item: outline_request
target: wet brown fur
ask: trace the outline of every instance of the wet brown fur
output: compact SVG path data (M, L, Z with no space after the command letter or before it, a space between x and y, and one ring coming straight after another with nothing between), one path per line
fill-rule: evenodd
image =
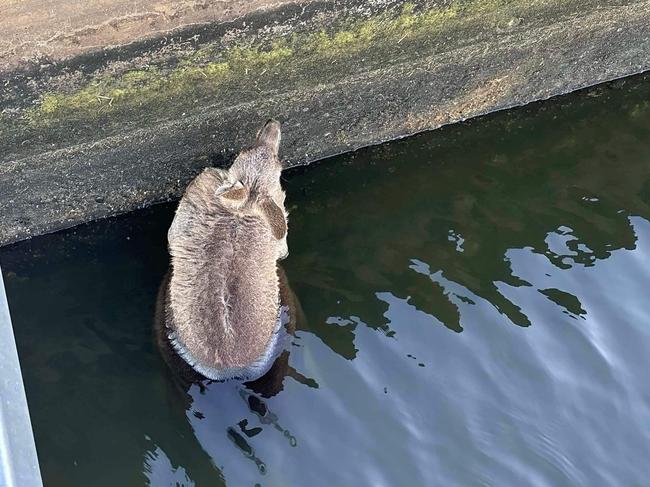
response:
M191 376L197 372L171 349L168 332L173 332L176 338L202 366L218 369L248 367L263 356L276 329L281 298L277 261L287 255L286 235L287 227L284 194L280 185L281 162L278 157L280 130L278 122L269 121L261 130L253 147L241 153L228 171L212 168L205 169L188 187L180 202L168 236L172 271L161 288L159 322L165 324L157 327L158 341L166 361L184 375Z
M205 382L206 377L197 372L176 353L169 341L166 321L165 317L167 313L170 272L167 272L159 288L156 304L154 322L154 335L157 347L160 351L162 357L180 387L185 390L193 383ZM304 377L289 366L289 355L286 350L277 358L269 371L263 377L246 383L250 388L264 397L270 397L282 390L284 377L293 376L300 381L305 381ZM289 284L285 273L281 266L278 266L278 275L280 286L280 295L281 305L288 307L289 321L286 325L286 330L290 335L294 335L298 322L304 322L304 315L299 303Z

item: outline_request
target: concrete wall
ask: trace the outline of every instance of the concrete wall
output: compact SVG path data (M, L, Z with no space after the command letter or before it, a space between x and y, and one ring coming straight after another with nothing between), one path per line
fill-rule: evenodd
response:
M8 0L0 9L0 245L176 197L203 166L225 164L270 115L284 121L283 155L289 165L303 164L337 153L427 130L485 113L553 96L650 68L650 1L528 0L357 1L353 0L267 1L96 0Z

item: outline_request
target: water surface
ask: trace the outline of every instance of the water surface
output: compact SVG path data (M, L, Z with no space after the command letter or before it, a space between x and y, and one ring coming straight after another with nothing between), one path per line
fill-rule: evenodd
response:
M526 485L541 486L648 485L650 448L650 302L647 298L650 266L650 79L642 76L567 97L492 116L333 159L286 174L290 255L283 265L305 314L290 348L290 370L278 394L268 397L234 382L181 391L175 386L151 341L156 291L168 267L165 237L175 206L165 205L32 240L0 250L42 471L46 486L335 486Z

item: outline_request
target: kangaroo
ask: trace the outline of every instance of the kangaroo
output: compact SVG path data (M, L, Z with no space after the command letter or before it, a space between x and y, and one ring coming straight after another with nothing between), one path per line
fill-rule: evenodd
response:
M256 380L267 372L284 347L286 307L282 305L278 261L288 256L287 237L287 213L284 207L285 196L280 183L282 164L278 155L281 133L280 123L270 119L260 130L252 147L240 153L228 171L209 167L191 182L181 200L168 233L168 245L171 258L171 269L162 286L159 298L161 303L156 333L158 343L168 364L185 372L195 372L200 377L220 381L229 379Z

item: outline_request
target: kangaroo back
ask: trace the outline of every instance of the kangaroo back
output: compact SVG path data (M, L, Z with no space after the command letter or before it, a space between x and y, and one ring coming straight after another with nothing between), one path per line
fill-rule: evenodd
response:
M280 294L276 261L286 254L286 214L283 207L284 196L279 181L281 167L271 144L264 143L240 154L230 171L206 169L191 183L181 201L168 234L172 265L165 319L168 326L170 343L186 362L205 377L219 379L235 377L246 379L259 377L269 367L282 344L280 338Z

